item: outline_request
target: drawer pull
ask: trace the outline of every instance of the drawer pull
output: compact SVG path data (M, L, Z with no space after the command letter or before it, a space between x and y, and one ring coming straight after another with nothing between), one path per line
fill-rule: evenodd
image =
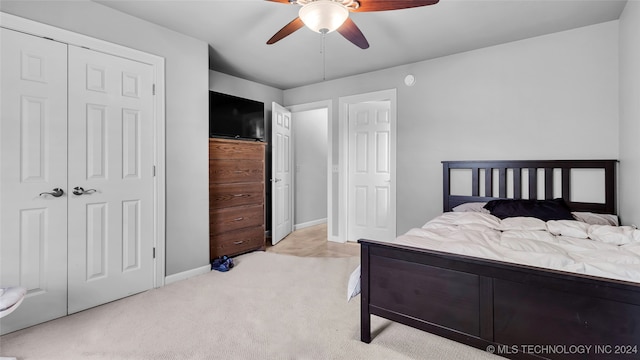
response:
M235 194L232 196L237 197L242 197L246 195L242 194Z
M239 245L245 242L243 241L234 241L234 245Z
M244 217L239 217L237 218L236 218L232 221L240 221L244 219Z

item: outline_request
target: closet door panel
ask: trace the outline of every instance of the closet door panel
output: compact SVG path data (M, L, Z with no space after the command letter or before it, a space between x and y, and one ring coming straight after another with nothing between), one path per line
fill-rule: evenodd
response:
M69 184L71 192L69 200L69 314L150 289L153 285L153 227L154 197L153 150L154 146L153 109L153 70L151 65L69 45Z
M67 45L57 42L2 28L0 34L1 42L0 137L0 287L19 286L27 288L28 292L22 304L0 322L0 330L2 334L56 318L67 314L67 139ZM65 192L60 196L54 192L55 187Z

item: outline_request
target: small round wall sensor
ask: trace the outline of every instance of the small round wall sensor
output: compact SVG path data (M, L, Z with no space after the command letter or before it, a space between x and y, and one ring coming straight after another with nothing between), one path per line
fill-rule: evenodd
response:
M410 74L404 78L404 83L408 86L412 86L414 85L416 81L414 76Z

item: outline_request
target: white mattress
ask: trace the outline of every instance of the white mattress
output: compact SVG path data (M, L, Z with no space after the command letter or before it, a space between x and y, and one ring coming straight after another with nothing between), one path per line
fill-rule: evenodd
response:
M506 262L640 283L640 230L627 226L593 225L578 221L562 220L544 222L534 218L515 217L502 220L489 214L472 212L447 212L428 222L421 228L414 228L399 237L392 243ZM359 283L348 288L348 299L356 295L359 290ZM359 267L351 276L359 278Z

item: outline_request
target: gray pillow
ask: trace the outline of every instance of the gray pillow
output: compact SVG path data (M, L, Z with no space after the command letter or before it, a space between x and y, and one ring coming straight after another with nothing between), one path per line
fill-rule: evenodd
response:
M490 213L489 210L485 209L486 202L471 202L469 203L465 203L457 206L452 209L452 211L457 212L471 212Z

